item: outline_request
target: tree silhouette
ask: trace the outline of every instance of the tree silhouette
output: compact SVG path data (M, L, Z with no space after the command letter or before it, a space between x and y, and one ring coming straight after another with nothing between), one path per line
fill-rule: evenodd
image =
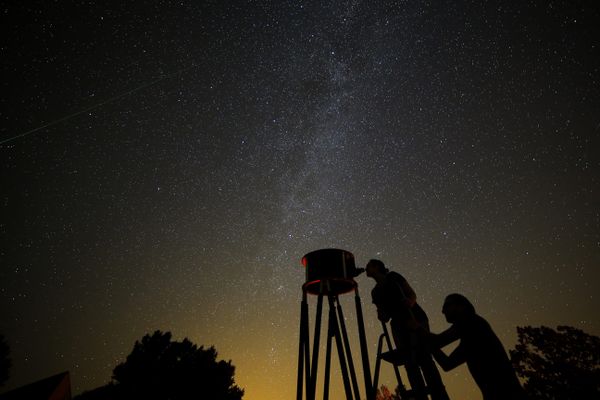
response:
M544 326L537 328L528 326L526 327L517 327L518 337L518 343L515 349L510 351L511 359L519 376L525 379L524 387L531 399L554 399L558 400L577 399L600 399L600 338L586 333L573 327L565 326L558 326L556 331Z
M0 387L5 384L9 377L9 370L11 366L11 361L9 357L10 352L10 348L3 335L0 334Z
M203 345L199 348L187 339L180 342L172 341L170 332L155 331L151 336L147 334L141 340L136 342L132 351L127 357L126 361L116 366L113 371L114 384L110 390L119 398L171 399L169 400L192 399L241 400L244 391L234 384L234 373L235 367L230 362L216 361L217 353L213 346L204 350Z

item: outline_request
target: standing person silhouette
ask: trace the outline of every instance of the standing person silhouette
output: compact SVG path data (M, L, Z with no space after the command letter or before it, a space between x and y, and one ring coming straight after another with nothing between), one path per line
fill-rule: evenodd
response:
M445 371L449 371L466 362L468 369L482 392L484 400L522 400L526 398L525 393L519 382L511 363L502 344L487 321L476 313L474 307L467 298L459 294L451 294L446 297L442 311L449 323L453 324L450 328L440 334L430 334L430 344L433 348L432 353L436 361ZM457 340L461 340L457 348L448 356L439 349Z
M428 352L423 332L429 332L429 322L426 314L416 301L416 294L402 275L387 269L381 260L371 259L366 266L366 274L375 280L376 284L371 293L373 302L377 308L378 318L384 323L391 320L390 324L394 341L398 350L408 355L405 366L411 387L417 395L417 399L427 399L424 377L433 400L449 400L438 370L431 356Z

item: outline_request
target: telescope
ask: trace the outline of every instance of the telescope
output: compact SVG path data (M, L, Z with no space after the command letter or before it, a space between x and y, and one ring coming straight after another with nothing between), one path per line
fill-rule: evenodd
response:
M357 400L363 398L360 393L349 340L339 295L354 292L364 383L367 400L374 400L375 394L371 379L367 346L361 302L358 292L358 285L354 278L364 272L364 268L356 268L354 256L351 252L339 249L330 248L313 251L305 255L301 260L306 272L306 281L302 286L303 294L301 304L297 388L297 400L315 400L316 394L320 346L322 310L324 300L329 304L329 314L326 341L325 370L323 381L323 398L328 400L329 392L332 351L335 344L338 356L346 400ZM314 332L311 345L309 322L308 294L316 295L317 299Z
M351 252L345 250L329 248L314 251L305 255L302 259L302 263L306 270L306 282L303 287L309 293L315 295L322 293L326 295L332 294L336 295L348 293L355 289L357 285L354 278L364 272L365 268L356 268L354 256Z

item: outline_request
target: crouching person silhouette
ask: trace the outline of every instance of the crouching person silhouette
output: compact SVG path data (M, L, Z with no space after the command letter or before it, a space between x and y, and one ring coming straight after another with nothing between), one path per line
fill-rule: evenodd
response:
M428 318L425 312L416 301L416 294L402 275L387 269L382 261L373 259L366 265L366 274L375 280L376 284L371 293L373 302L377 306L378 318L383 322L390 322L393 337L397 349L408 354L405 366L408 378L418 400L428 399L425 389L425 381L433 400L449 400L440 375L427 347L427 334L429 330Z
M459 294L451 294L446 297L442 311L447 321L453 325L441 334L430 334L430 343L432 355L444 371L449 371L466 362L470 372L483 395L483 400L522 400L526 398L525 393L520 384L510 361L502 344L486 320L480 316L476 314L474 307L467 298ZM448 357L440 348L457 340L461 342Z

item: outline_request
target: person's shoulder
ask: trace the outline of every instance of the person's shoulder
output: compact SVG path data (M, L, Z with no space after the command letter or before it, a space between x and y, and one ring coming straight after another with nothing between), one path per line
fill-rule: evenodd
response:
M486 319L477 314L472 314L468 319L468 324L471 328L475 328L479 331L491 331L491 326Z
M407 280L399 273L395 271L389 271L387 275L388 277L394 280L403 281Z
M474 313L476 314L473 314L472 318L474 322L479 324L489 326L489 324L486 319L479 315L480 314Z

